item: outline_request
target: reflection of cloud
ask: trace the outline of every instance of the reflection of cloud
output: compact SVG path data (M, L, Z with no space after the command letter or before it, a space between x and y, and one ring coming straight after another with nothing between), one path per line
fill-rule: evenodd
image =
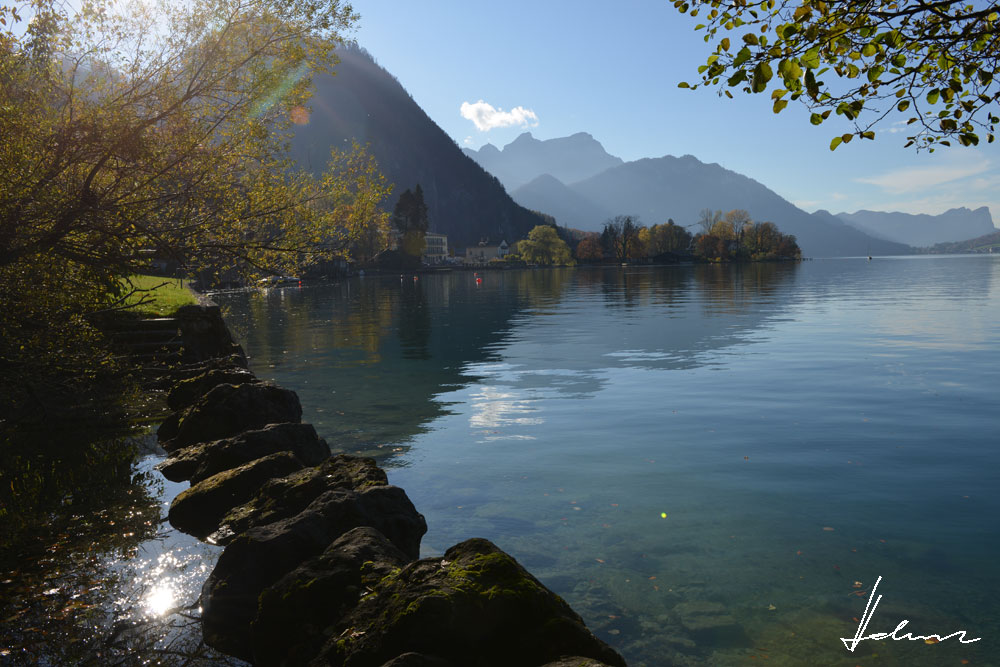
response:
M477 103L463 102L460 109L461 116L472 121L480 131L485 132L495 128L512 126L533 127L538 125L538 118L534 111L518 106L508 112L496 108L480 99Z
M969 151L946 153L937 159L941 160L932 165L894 169L877 176L855 179L859 182L875 185L893 194L899 194L922 191L928 188L977 175L990 169L990 160L977 151Z
M543 419L536 417L519 416L532 413L536 411L529 400L517 400L515 394L502 392L495 387L484 386L481 391L473 396L473 408L474 412L470 417L470 425L475 428L494 429L512 425L536 425L544 423Z

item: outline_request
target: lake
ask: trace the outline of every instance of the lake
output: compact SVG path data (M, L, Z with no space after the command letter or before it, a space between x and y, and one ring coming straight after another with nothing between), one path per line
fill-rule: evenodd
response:
M895 665L996 664L1000 656L1000 492L1000 256L924 257L817 260L794 264L534 270L473 273L362 277L324 286L218 294L228 323L244 344L255 373L298 392L305 416L336 450L376 456L428 520L423 553L434 556L467 537L488 537L578 610L591 629L635 665L682 664ZM905 618L913 635L946 635L964 629L975 643L866 640L849 653L840 638L854 638L877 578L882 599L865 633L891 632Z

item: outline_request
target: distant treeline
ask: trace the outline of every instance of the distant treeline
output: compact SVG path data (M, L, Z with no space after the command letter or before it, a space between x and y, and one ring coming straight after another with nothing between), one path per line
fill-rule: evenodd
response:
M781 233L775 223L754 221L746 210L737 209L724 213L707 209L702 211L699 221L686 227L678 225L672 220L648 227L640 223L636 216L620 215L608 220L601 233L585 234L576 245L574 255L579 262L592 263L614 260L618 262L672 260L686 257L708 261L760 261L802 258L794 235ZM692 234L687 227L699 227L702 231Z

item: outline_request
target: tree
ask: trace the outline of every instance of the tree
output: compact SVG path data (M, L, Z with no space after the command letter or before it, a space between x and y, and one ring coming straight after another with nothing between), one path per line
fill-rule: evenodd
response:
M143 270L149 252L181 262L188 270L207 269L212 273L290 273L321 259L348 256L356 242L387 219L378 209L388 190L373 161L361 148L333 155L328 169L317 177L297 169L285 152L293 117L300 119L309 94L310 72L331 70L337 37L357 19L351 8L337 0L195 0L185 3L160 3L155 13L142 4L86 0L72 16L55 0L33 0L20 4L0 4L4 32L0 32L0 225L0 368L6 389L0 399L0 420L20 400L58 386L68 395L109 360L87 320L93 312L118 307L122 293L119 278Z
M598 235L594 234L589 234L580 241L575 250L575 256L577 260L588 262L600 262L603 258L603 249Z
M711 208L701 209L697 223L701 228L703 233L707 234L710 233L715 224L722 219L722 211L713 211Z
M619 215L605 222L601 237L602 246L614 255L618 262L624 262L632 256L634 246L638 243L640 227L635 216Z
M531 264L550 265L570 265L574 264L569 248L565 242L560 238L555 228L547 225L538 225L529 232L528 238L517 243L517 252L524 261Z
M392 217L392 223L400 238L400 249L411 256L420 257L426 248L425 236L429 226L428 210L424 200L421 186L417 184L413 192L408 189L402 193L394 209Z
M679 12L705 17L695 30L705 30L705 42L715 42L714 52L700 68L701 82L695 85L682 82L679 87L716 86L732 98L731 87L756 95L770 90L774 113L779 113L792 101L802 102L810 111L810 123L820 125L834 113L853 123L853 131L832 138L830 150L856 137L874 140L876 128L898 113L914 128L905 145L929 148L956 140L965 146L978 144L982 130L992 143L999 118L994 108L1000 96L1000 84L994 77L998 65L1000 16L995 0L977 4L955 0L872 0L766 0L760 4L737 0L673 1Z
M646 228L640 231L640 238L643 242L647 253L651 258L668 253L675 253L687 251L691 241L691 235L684 228L677 225L671 220L665 223Z

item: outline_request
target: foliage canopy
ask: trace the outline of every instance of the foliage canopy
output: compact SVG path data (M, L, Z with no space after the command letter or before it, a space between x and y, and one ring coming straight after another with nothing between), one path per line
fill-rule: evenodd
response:
M999 120L996 107L1000 94L1000 84L995 78L1000 50L1000 16L996 2L974 3L957 0L764 0L756 3L745 0L673 0L678 11L702 18L696 29L705 31L705 42L714 43L714 52L698 70L702 81L694 85L682 82L679 87L716 86L730 98L732 87L754 95L770 91L775 114L784 110L790 101L802 102L810 111L810 123L820 125L833 114L842 116L854 124L854 130L832 138L830 150L855 138L874 139L876 127L899 113L912 130L906 145L932 149L937 145L949 145L953 139L966 146L979 144L981 132L992 143Z
M230 277L295 272L321 260L347 256L388 228L388 216L378 208L390 189L364 148L333 153L327 170L315 176L298 169L286 155L292 124L306 122L311 73L332 69L335 45L357 17L341 0L193 0L184 3L87 0L72 14L57 0L0 1L0 217L0 366L8 386L37 383L90 373L108 361L87 326L87 316L125 303L119 278L143 271L151 254L178 262L189 272ZM27 387L32 394L44 393L41 387Z

